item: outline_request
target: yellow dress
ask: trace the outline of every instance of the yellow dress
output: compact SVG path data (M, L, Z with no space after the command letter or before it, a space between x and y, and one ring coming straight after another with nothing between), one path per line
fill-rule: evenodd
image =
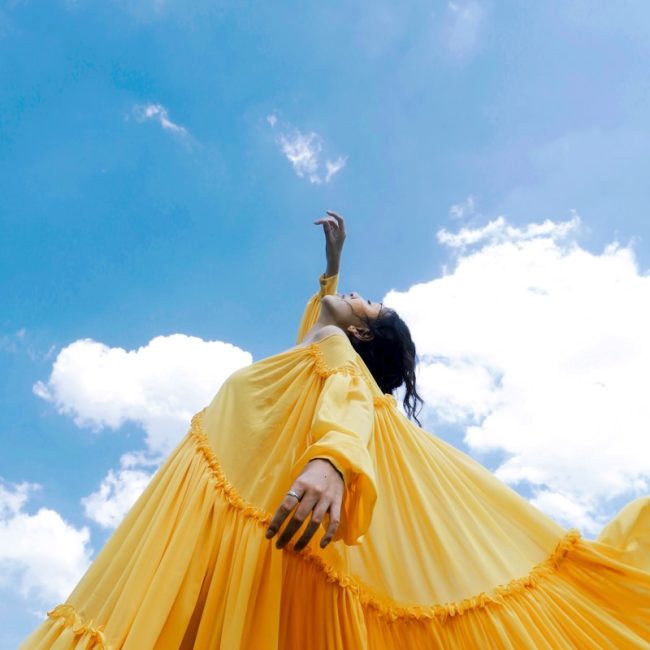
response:
M345 336L334 334L316 343L300 345L236 371L223 385L210 404L193 417L189 431L155 476L65 603L56 607L23 644L23 649L120 648L143 650L151 648L350 650L399 648L405 650L494 648L525 649L650 648L650 498L633 500L604 530L598 541L588 541L552 521L468 456L412 423L397 409L394 397L383 394ZM328 457L343 474L346 487L339 529L334 542L322 550L318 544L327 522L300 553L292 549L303 528L282 551L264 535L273 514L308 459ZM321 290L310 299L301 323L298 344L319 315L321 295L335 292L338 276L320 277Z

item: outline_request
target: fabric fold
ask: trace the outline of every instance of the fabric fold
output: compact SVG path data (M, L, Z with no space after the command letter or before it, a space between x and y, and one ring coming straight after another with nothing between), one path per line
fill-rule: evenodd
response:
M277 647L282 555L263 535L271 516L247 504L231 487L206 443L197 415L193 418L192 429L158 473L106 545L66 602L52 611L49 619L33 632L21 647L66 649L99 647L141 650L148 648L242 648Z
M619 559L629 565L650 572L650 497L639 497L624 506L618 514L603 529L597 538L599 542L620 550Z

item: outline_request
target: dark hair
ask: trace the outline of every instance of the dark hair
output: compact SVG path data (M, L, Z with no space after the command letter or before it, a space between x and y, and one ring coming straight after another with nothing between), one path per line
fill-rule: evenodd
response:
M360 317L374 336L370 341L359 340L355 335L349 335L352 346L361 357L383 392L393 394L394 390L405 384L405 393L403 405L408 417L413 419L421 426L416 414L417 403L425 403L417 392L415 384L415 369L417 362L416 350L408 326L393 309L382 308L378 316L374 319L367 316Z

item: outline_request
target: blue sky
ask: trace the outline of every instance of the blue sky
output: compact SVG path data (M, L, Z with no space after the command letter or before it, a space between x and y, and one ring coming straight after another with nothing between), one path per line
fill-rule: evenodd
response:
M0 647L13 648L57 597L35 577L48 563L38 548L26 557L12 550L42 509L57 515L62 549L70 543L81 556L57 574L62 584L100 548L111 529L89 515L81 500L98 491L107 474L140 486L170 438L184 434L182 407L164 422L147 408L98 413L101 394L113 395L127 366L109 361L110 391L88 368L103 354L86 341L104 344L106 356L147 347L156 336L174 349L184 370L169 378L160 398L176 402L206 349L222 371L292 346L301 312L324 266L322 233L311 222L329 208L340 211L349 225L340 286L379 299L390 294L410 315L431 364L429 426L497 470L503 459L527 455L504 440L491 446L466 437L472 426L487 430L500 374L516 373L496 338L482 345L453 340L443 351L426 338L451 310L438 290L449 285L456 296L477 296L457 271L467 267L470 278L488 278L498 261L549 270L561 256L580 296L625 295L620 311L643 323L646 314L633 311L643 302L649 255L650 81L647 70L650 8L645 2L438 2L270 3L54 0L48 3L14 0L0 4L0 430L3 442L0 464L0 598L9 604L0 615ZM574 512L587 529L610 512L547 476L536 484L532 471L518 489L552 514ZM631 358L646 347L642 332L621 332L622 322L612 321L589 358ZM459 391L435 402L442 390L433 377L440 363L462 374ZM628 467L630 480L620 498L644 488L647 467ZM435 292L416 299L429 307L424 316L411 301L414 287L428 283ZM148 453L129 475L119 458L135 450ZM219 372L210 379L208 367L197 401L218 389ZM516 313L517 288L506 283L511 300L493 306ZM460 395L470 376L476 379L476 401ZM208 342L228 342L245 352L238 356ZM611 399L611 413L621 413L623 390ZM627 463L640 452L631 436ZM628 404L643 429L645 412ZM523 256L507 257L507 246L515 243ZM615 276L626 290L605 290ZM620 341L635 342L627 357ZM555 283L538 290L554 297ZM544 233L529 227L551 221ZM515 482L510 465L500 475Z

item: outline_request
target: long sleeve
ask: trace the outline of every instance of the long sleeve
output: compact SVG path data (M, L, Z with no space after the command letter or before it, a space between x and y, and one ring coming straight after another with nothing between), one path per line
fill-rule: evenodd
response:
M325 295L330 295L335 293L338 285L338 274L326 277L323 273L319 279L320 287L319 291L312 296L307 303L299 328L298 336L296 343L300 343L309 329L314 325L318 318L320 313L320 300Z
M292 483L308 462L317 458L326 458L341 472L345 485L339 525L333 541L341 539L348 545L359 544L361 536L368 530L377 496L374 465L368 449L373 427L374 406L371 392L363 377L345 372L335 372L325 379L317 404L311 427L311 443L295 463L292 474Z

